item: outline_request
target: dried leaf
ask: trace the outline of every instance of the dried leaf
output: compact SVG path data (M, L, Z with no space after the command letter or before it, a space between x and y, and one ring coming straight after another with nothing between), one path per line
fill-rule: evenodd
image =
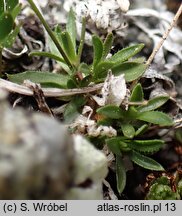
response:
M108 73L108 75L104 83L104 85L101 91L101 93L99 97L97 96L93 96L93 99L99 104L97 105L103 106L108 104L117 105L115 106L120 106L123 100L124 100L127 93L126 83L124 77L124 75L122 74L119 76L113 76L112 73ZM116 87L117 85L117 89Z

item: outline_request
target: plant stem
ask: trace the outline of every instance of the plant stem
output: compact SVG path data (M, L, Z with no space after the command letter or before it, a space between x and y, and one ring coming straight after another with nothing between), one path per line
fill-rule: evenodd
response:
M51 38L56 46L60 53L64 59L69 68L72 70L74 67L67 56L60 44L54 33L49 26L42 15L37 7L33 1L34 0L28 0L28 1L31 6L33 10L40 20L48 33Z
M86 24L86 20L84 16L82 19L82 26L81 35L80 42L78 50L78 54L77 65L81 64L80 63L80 61L82 53L84 43L85 37Z

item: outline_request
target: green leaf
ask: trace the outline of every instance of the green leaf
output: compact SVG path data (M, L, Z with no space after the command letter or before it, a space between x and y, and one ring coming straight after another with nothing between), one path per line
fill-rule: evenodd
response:
M17 4L13 9L11 12L11 14L13 18L14 21L15 19L20 12L22 8L22 5L21 4Z
M133 57L132 62L140 63L142 63L140 64L145 63L146 59L145 57L137 57L139 58L134 58Z
M81 33L80 42L78 47L77 56L77 66L80 64L82 53L84 45L85 39L86 25L86 19L84 16L82 19L82 24Z
M78 72L79 71L85 75L88 76L86 75L90 75L90 67L85 63L81 63L78 68Z
M169 96L159 96L154 98L153 98L148 101L147 105L143 105L138 107L137 110L140 112L151 111L156 109L160 107L164 104L166 103L169 98Z
M44 87L52 87L65 88L67 87L67 83L69 76L65 75L52 73L48 72L31 71L27 71L27 72L20 73L12 75L7 75L9 80L16 83L21 84L25 81L23 80L29 80L35 83L39 83Z
M57 56L61 56L59 57L62 58L62 56L54 43L52 39L48 36L47 39L48 37L48 42L49 48L51 53ZM57 25L54 30L54 33L59 42L61 47L63 47L62 43L61 34L62 33L61 29L59 25ZM71 72L67 64L62 62L58 61L58 63L63 69L65 71L69 74L71 75Z
M107 74L108 74L108 70L112 68L114 64L113 62L105 61L101 61L101 63L100 61L94 69L94 78L97 82L97 78L99 80L105 78L106 78Z
M109 148L112 152L112 153L116 155L120 155L121 156L122 155L120 145L119 144L121 140L119 139L116 138L118 137L112 137L114 138L106 139L106 141L105 141Z
M61 36L62 30L59 24L57 24L54 29L54 33L56 36L61 46L63 46L62 41L62 37ZM51 38L50 41L52 41L52 42L56 48L57 50L57 48ZM57 52L59 53L58 49Z
M8 48L12 46L15 41L18 34L20 30L21 25L17 25L19 26L16 26L14 30L10 32L7 36L1 43L2 46Z
M126 62L121 64L116 64L113 68L112 66L112 71L114 75L116 75L125 74L125 78L127 82L130 82L137 79L142 76L145 71L147 66L144 64L142 64L134 62Z
M48 52L41 52L37 51L33 51L29 53L29 56L38 56L47 57L55 60L58 61L65 63L64 59L59 56L56 55Z
M73 46L76 53L76 38L77 34L76 29L76 21L75 14L72 8L71 8L68 15L68 20L66 25L66 29L69 34L72 41Z
M80 116L80 111L81 111L80 109L85 103L86 102L84 97L79 95L77 96L76 96L70 101L66 107L66 108L63 115L64 117L64 122L67 124L71 123L79 114Z
M134 88L132 91L132 93L130 99L131 102L142 102L144 100L144 96L142 87L140 83L138 83Z
M2 14L0 18L0 28L1 26L0 35L0 41L4 40L11 31L12 31L14 22L12 17L10 13L6 12Z
M77 84L73 78L69 78L67 83L67 87L68 89L77 88Z
M148 128L150 126L147 124L143 124L142 126L137 129L139 130L136 130L135 135L136 136L142 135Z
M170 181L167 176L162 176L158 178L153 180L151 183L152 184L156 183L166 185L170 185Z
M152 140L135 140L129 141L129 147L133 148L135 150L146 153L152 153L156 152L162 148L164 144L164 141L163 140L159 140L156 139Z
M112 33L108 33L105 40L104 39L103 50L102 59L104 60L110 52L113 42L113 34Z
M155 124L162 126L172 126L173 124L173 120L166 114L162 112L156 111L145 111L147 112L138 113L137 119L140 120Z
M102 118L104 119L100 118L102 119L97 120L97 125L110 126L114 125L113 124L113 121L115 120L108 118Z
M3 14L4 10L4 0L0 0L0 16Z
M121 157L117 156L116 157L116 175L117 185L117 189L120 195L122 193L125 187L126 183L126 171L124 165L124 164Z
M127 152L131 150L131 149L128 144L126 138L122 136L121 137L119 136L115 137L114 137L106 139L106 143L111 151L115 154L117 155L121 155L122 152Z
M135 130L133 126L130 124L126 124L128 123L124 124L122 122L121 128L124 136L130 139L132 139L133 138L135 134Z
M95 35L93 35L92 38L93 47L94 51L93 66L95 67L100 61L102 57L103 51L103 43L99 37Z
M72 63L76 63L76 53L74 47L74 45L70 36L68 32L66 31L65 31L61 33L61 38L63 47L65 52Z
M117 62L121 63L127 60L135 55L139 52L141 51L144 46L144 44L136 44L138 45L134 45L123 49L119 51L110 58L109 60L114 62L117 63Z
M64 114L64 123L68 124L75 120L80 114L78 111L77 107L76 106L76 105L71 102L66 106L66 108Z
M47 40L48 38L48 43L51 54L52 53L55 55L60 56L62 57L56 46L50 37L48 35ZM61 30L59 25L56 25L55 30L54 28L54 33L60 44L62 47L61 34Z
M139 153L135 151L132 151L130 155L130 159L135 163L140 166L146 169L160 171L164 171L164 169L159 163L152 159Z
M175 130L175 137L180 144L182 144L182 128L179 128Z
M91 81L92 80L92 76L90 75L89 75L85 77L80 81L80 87L87 87Z
M177 198L177 193L173 192L170 186L156 183L154 184L152 184L147 195L145 199L148 200L176 200Z
M16 7L19 2L18 0L5 0L6 4L6 9L7 11L11 11Z
M125 110L124 117L126 119L131 120L135 120L138 115L138 113L135 107L134 106L130 106L128 110L126 112Z
M113 105L107 105L98 109L97 110L96 112L99 114L100 114L112 119L118 119L123 118L124 114L122 110L118 107Z

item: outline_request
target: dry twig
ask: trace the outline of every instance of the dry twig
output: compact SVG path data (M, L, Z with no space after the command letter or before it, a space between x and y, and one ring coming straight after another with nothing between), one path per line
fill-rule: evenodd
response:
M157 45L153 50L153 51L149 57L146 63L149 67L154 58L157 53L162 46L164 42L167 38L170 32L176 24L178 20L180 15L181 15L182 11L182 2L181 4L172 21L169 27L166 31L162 37L160 41Z
M69 96L79 94L83 94L93 92L101 89L103 85L103 83L99 84L87 87L81 88L71 89L67 89L49 88L42 88L43 93L45 97L54 97ZM6 80L0 79L0 87L8 91L18 93L23 95L32 96L34 95L33 90L28 87L11 82Z

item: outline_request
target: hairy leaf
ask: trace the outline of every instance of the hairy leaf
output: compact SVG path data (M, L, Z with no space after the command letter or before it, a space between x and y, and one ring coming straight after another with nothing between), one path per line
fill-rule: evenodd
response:
M39 83L44 87L51 87L66 88L67 86L68 77L67 75L57 74L48 72L30 71L29 71L21 73L12 75L7 75L9 80L16 83L21 84L25 81L23 80L29 80L35 83Z
M94 51L93 66L95 67L100 61L102 57L103 51L103 43L99 37L95 35L93 35L92 38L93 47Z
M74 47L74 45L70 36L68 32L66 31L65 31L61 33L62 46L63 46L65 52L72 63L75 63L77 59L76 58L76 53Z
M134 62L125 62L121 64L116 64L113 68L112 66L112 71L114 75L116 75L125 74L125 78L127 82L130 82L137 79L142 76L142 75L145 71L146 69L146 65L144 64L142 64Z
M138 165L146 169L160 171L164 171L164 169L159 163L152 159L139 153L135 151L132 151L130 155L131 160Z
M112 105L108 105L103 107L102 107L98 109L97 108L97 113L105 116L112 119L118 119L123 118L124 114L122 110L117 106Z
M55 55L62 57L59 51L54 43L50 37L48 35L48 43L51 54L52 53ZM61 46L62 46L61 33L62 32L60 26L58 25L57 24L54 30L54 33L58 40Z
M62 58L62 55L61 54L52 40L48 35L48 42L49 48L51 53L57 56L61 56L59 57ZM62 31L59 25L57 25L54 30L54 33L58 40L61 46L62 47L63 47L61 35ZM58 61L59 65L69 74L71 75L72 74L68 66L66 66L68 65L60 61Z
M138 83L134 88L132 91L132 93L130 99L131 102L142 102L144 100L144 96L142 87L140 83Z
M107 76L108 72L108 70L112 68L114 64L113 62L107 61L101 61L101 63L100 61L94 69L94 76L96 81L104 78Z
M122 155L120 145L119 147L120 139L117 139L117 137L113 137L115 138L106 139L106 144L107 144L109 148L112 152L113 153L116 155L120 155L121 156Z
M134 45L123 49L119 51L110 58L109 60L114 62L117 63L119 62L120 63L125 61L137 54L137 53L141 51L141 50L144 46L144 44L136 44L138 45Z
M72 8L71 8L68 15L68 20L66 25L66 29L69 34L72 41L73 46L76 53L76 33L77 35L76 28L76 21L75 14Z
M63 46L62 41L61 33L63 32L60 25L58 24L57 24L54 29L54 33L56 36L61 46ZM50 40L56 48L57 50L57 47L56 46L52 40L51 38ZM58 49L57 52L59 52ZM52 48L51 46L50 49ZM55 54L54 51L53 53Z
M144 112L138 113L137 119L140 120L155 124L162 126L172 126L173 124L173 120L166 114L162 112L156 111L148 111Z
M15 19L20 12L22 7L22 5L20 4L18 4L12 9L11 14L13 18L14 21Z
M8 35L11 31L12 31L14 22L12 17L10 13L6 12L4 13L0 16L0 17L0 41L4 40Z
M148 129L149 125L148 124L144 124L138 128L135 133L135 136L137 136L141 135Z
M182 143L182 128L179 128L175 130L175 137L178 141L178 143L179 141L181 145Z
M85 77L80 81L80 85L78 86L83 87L87 87L91 81L92 80L92 76L90 75L89 75Z
M0 0L0 16L3 14L4 10L4 0Z
M136 110L134 106L130 106L128 110L126 112L125 110L124 117L126 119L131 120L135 120L138 115L138 111Z
M68 89L77 88L77 84L73 78L69 78L67 83L67 87Z
M84 17L83 16L82 21L81 35L80 42L78 47L77 56L77 65L81 64L80 63L83 50L85 39L86 25L86 18Z
M79 96L75 96L68 104L63 114L64 118L64 122L68 124L69 123L71 123L79 114L80 116L80 110L81 112L80 108L85 104L85 98L83 96L77 95Z
M121 128L124 136L130 139L132 139L133 138L135 134L135 130L133 126L130 124L126 124L128 123L124 124L122 122Z
M29 52L29 56L38 56L47 57L55 60L58 61L65 63L64 59L57 55L47 52L37 52L39 51L35 52L34 51L30 53Z
M48 42L49 48L52 54L57 55L55 56L60 56L61 59L62 57L62 55L61 54L52 40L48 35ZM61 35L62 32L60 27L58 24L55 28L54 33L57 38L57 40L58 40L61 47L63 48L62 40ZM57 61L58 63L63 69L65 71L69 74L71 75L72 73L70 70L70 69L67 64L60 61Z
M102 59L104 60L110 52L113 42L113 34L112 33L108 33L108 35L107 35L103 45L103 50Z
M20 30L21 25L17 25L19 26L16 26L14 30L9 33L6 37L5 40L4 39L1 43L2 46L8 48L12 46L16 39L16 37L18 34Z
M160 149L161 149L164 144L164 141L163 140L159 140L155 139L156 140L135 140L129 141L129 147L133 148L135 150L146 153L152 153L156 152Z
M147 105L143 105L138 107L137 110L140 112L151 111L156 109L160 107L164 104L166 103L169 98L169 96L159 96L154 98L153 98L148 101Z
M5 1L6 3L6 10L11 11L16 7L19 1L17 0L7 0Z
M120 156L116 156L116 175L117 185L117 189L120 195L122 193L125 187L126 183L126 171L124 165L124 164L121 157Z
M78 72L79 71L85 75L90 75L90 67L85 63L81 63L78 68Z
M106 143L112 152L117 155L121 155L122 152L127 152L131 150L131 149L128 144L126 138L127 137L123 137L117 136L118 137L114 137L107 139L106 138Z

